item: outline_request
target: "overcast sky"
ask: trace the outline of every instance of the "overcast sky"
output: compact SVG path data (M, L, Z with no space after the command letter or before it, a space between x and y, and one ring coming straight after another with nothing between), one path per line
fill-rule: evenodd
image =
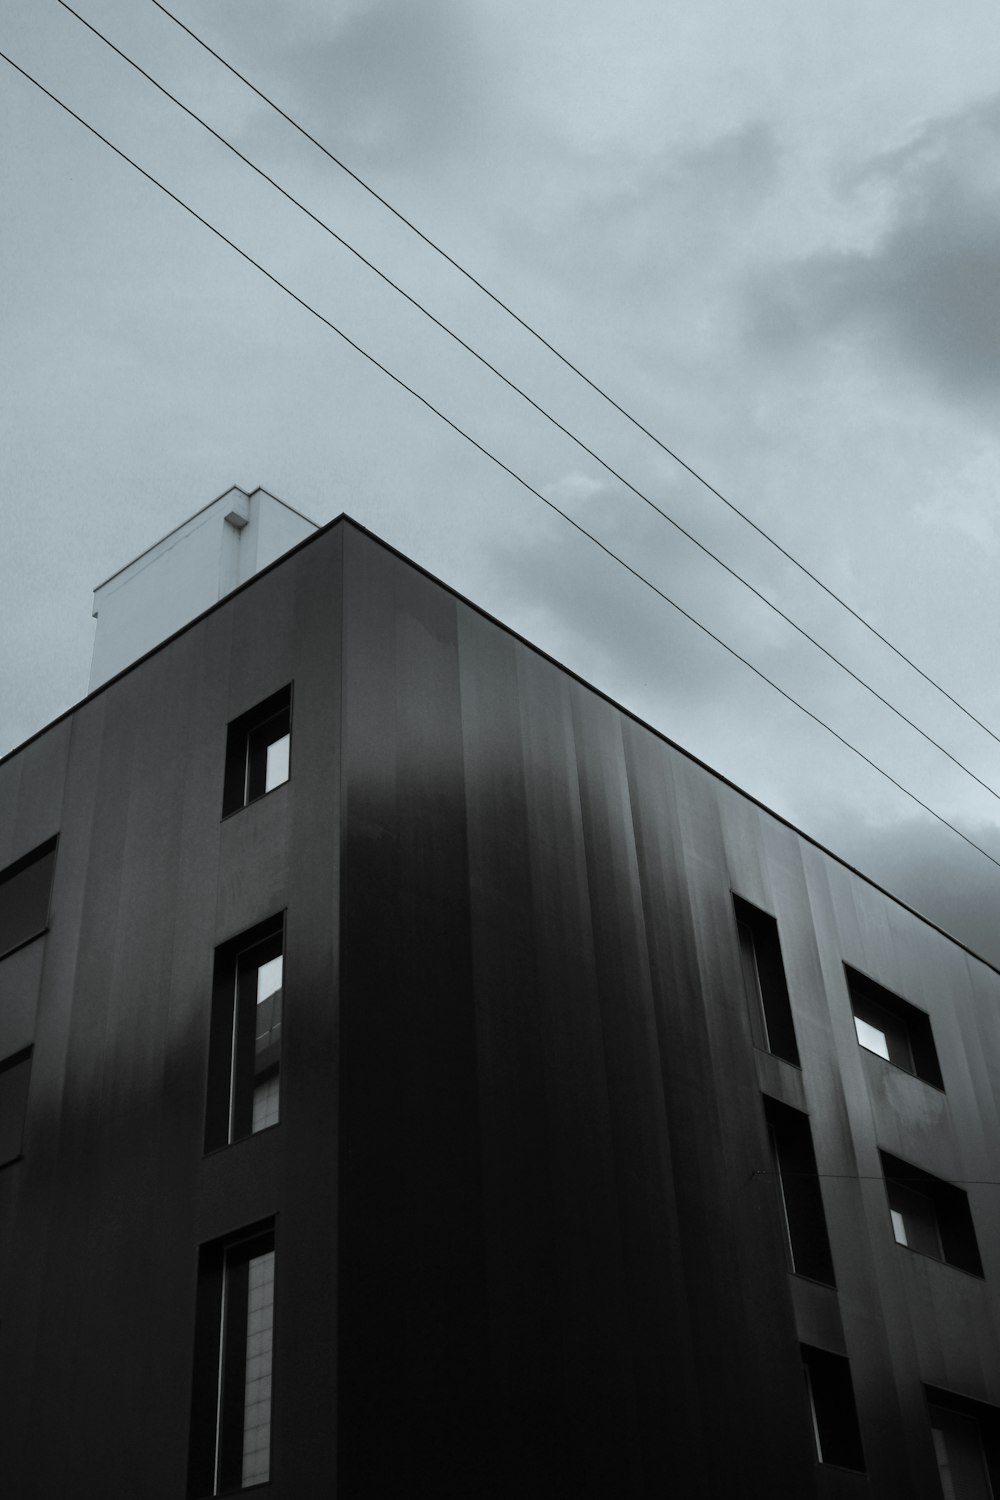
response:
M177 0L173 10L999 734L1000 14L994 0ZM93 586L231 484L263 486L322 523L344 510L996 962L1000 871L903 796L373 368L5 64L1 88L0 752L19 742L86 694ZM293 289L837 730L1000 860L1000 802L902 724L126 66L54 0L8 0L0 47ZM565 369L145 0L74 0L81 13L979 775L1000 790L1000 747L869 635L660 450Z

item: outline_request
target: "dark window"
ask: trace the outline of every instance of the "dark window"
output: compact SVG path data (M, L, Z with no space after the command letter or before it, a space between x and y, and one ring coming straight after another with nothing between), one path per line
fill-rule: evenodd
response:
M939 1088L944 1088L929 1018L926 1013L845 965L849 993L858 1041L863 1047L902 1069Z
M799 1059L776 922L773 918L734 895L734 902L744 987L748 1004L754 1045L796 1065Z
M967 1195L962 1189L885 1152L880 1151L894 1236L898 1244L981 1277L983 1270Z
M199 1257L188 1491L193 1497L223 1494L267 1482L270 1477L270 1451L275 1252L274 1225L273 1221L201 1247Z
M291 684L229 724L228 728L223 809L224 817L249 804L288 780L290 761Z
M45 931L48 923L48 913L57 839L52 838L10 866L0 874L0 957Z
M775 1180L792 1269L798 1274L832 1286L835 1281L821 1193L808 1116L765 1095L764 1105Z
M863 1472L866 1468L859 1427L848 1358L802 1344L802 1356L814 1441L819 1462Z
M21 1155L24 1122L27 1104L32 1049L28 1048L0 1062L0 1167L18 1159Z
M926 1387L929 1419L943 1500L993 1500L995 1493L1000 1494L1000 1409L938 1389Z
M209 1052L209 1075L206 1120L206 1151L225 1146L278 1123L282 1024L283 917L282 913L216 949Z

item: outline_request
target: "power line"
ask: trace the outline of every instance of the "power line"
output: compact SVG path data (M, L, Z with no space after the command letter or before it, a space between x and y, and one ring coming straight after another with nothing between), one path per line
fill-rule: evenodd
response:
M0 57L111 150L244 260L323 324L374 367L389 378L484 456L604 553L757 676L786 700L823 728L897 789L999 869L1000 861L906 787L810 709L804 705L690 613L570 515L563 510L426 398L372 355L336 325L128 155L5 53L0 50Z
M57 2L137 73L286 199L497 378L645 504L760 601L867 692L999 802L1000 793L877 690L735 569L685 528L491 362L324 221L128 55L65 0Z
M158 0L151 0L154 5L316 148L536 340L598 395L823 591L886 647L999 745L1000 737L811 570L615 399L511 307L327 147Z

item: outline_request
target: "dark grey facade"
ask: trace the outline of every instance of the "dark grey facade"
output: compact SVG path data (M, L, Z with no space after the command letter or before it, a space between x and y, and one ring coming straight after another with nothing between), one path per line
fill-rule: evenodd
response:
M11 1497L173 1499L221 1485L192 1459L194 1419L210 1470L214 1437L191 1392L213 1386L212 1250L263 1224L275 1257L273 1381L266 1495L282 1498L491 1497L932 1497L988 1494L1000 1384L1000 975L743 794L343 518L318 534L0 763L0 871L58 836L46 928L0 959L0 1121L24 1109L21 1151L0 1172L0 1483ZM271 921L285 934L280 1124L205 1151L215 990L234 939ZM223 819L228 726L291 685L289 780ZM26 1106L4 1082L4 1060L25 1058ZM787 1002L798 1065L776 1041Z

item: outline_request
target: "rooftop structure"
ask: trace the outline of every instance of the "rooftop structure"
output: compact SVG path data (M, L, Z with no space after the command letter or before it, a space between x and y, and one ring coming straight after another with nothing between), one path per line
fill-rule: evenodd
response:
M95 588L93 614L97 623L89 689L94 690L318 529L314 523L260 487L248 494L235 485Z

